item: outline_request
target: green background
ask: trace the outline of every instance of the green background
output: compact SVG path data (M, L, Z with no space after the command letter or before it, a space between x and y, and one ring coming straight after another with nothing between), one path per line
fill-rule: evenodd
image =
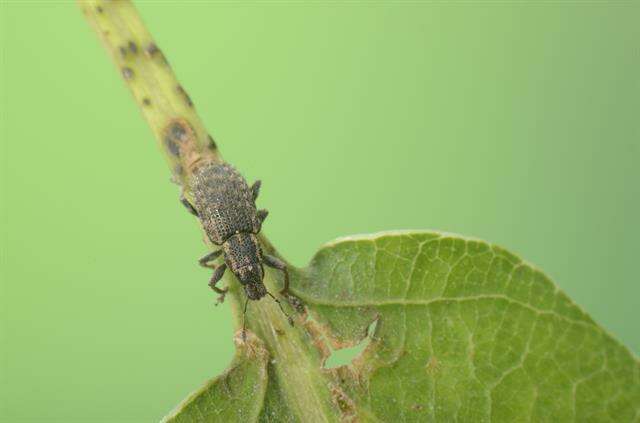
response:
M638 254L640 203L640 49L640 2L474 3L259 3L139 2L139 9L226 157L250 179L264 180L259 205L271 211L264 230L288 260L303 266L321 244L340 235L404 228L432 228L479 237L503 246L543 268L577 303L636 353L640 352ZM233 354L230 306L214 307L215 296L207 286L209 272L198 267L195 260L206 251L197 223L178 203L178 187L169 182L170 173L156 143L109 58L73 2L2 2L2 20L2 135L1 392L3 421L156 421L205 380L223 371Z

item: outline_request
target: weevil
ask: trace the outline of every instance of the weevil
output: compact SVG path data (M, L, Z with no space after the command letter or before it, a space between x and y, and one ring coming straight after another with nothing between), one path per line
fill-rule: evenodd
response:
M220 295L219 302L223 301L228 288L223 289L216 286L228 268L234 274L243 287L247 297L244 308L245 313L249 300L259 300L267 294L276 301L285 315L280 302L266 288L263 282L264 274L263 264L284 272L284 286L279 294L287 295L289 287L289 274L286 264L279 259L262 251L258 237L262 225L269 212L263 209L257 210L255 202L259 194L261 183L258 179L250 188L242 175L232 166L226 163L209 163L201 166L194 172L190 186L195 204L191 204L182 194L181 201L187 209L199 219L210 241L221 248L206 255L199 260L199 265L215 270L208 285ZM221 254L225 262L216 267L213 263ZM288 318L290 325L292 320Z

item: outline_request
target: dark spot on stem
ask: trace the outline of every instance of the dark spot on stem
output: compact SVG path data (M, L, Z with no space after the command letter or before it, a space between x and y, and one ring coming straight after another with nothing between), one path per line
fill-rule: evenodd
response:
M123 67L122 70L122 74L125 79L128 80L132 79L134 75L134 70L129 67Z
M180 155L180 148L179 146L171 136L166 136L164 140L166 146L169 152L173 155L177 157Z
M119 50L122 57L123 58L125 58L127 54L127 50L126 47L120 45Z
M170 123L165 130L164 142L169 152L173 155L179 157L181 153L181 145L187 144L191 141L195 141L194 134L188 123L182 119L177 119L170 122Z
M144 97L143 100L142 99L144 105L149 106L151 105L151 101L148 97Z
M189 96L182 86L180 85L179 84L176 88L178 92L183 98L189 107L193 107L193 103Z
M151 42L146 46L144 50L147 56L151 58L155 58L155 57L159 58L157 60L166 65L169 66L168 62L166 58L163 54L161 50L159 49L155 43Z
M160 51L156 44L152 42L145 48L145 50L146 54L151 57L160 52Z
M130 51L134 54L135 54L138 52L138 48L136 43L133 41L129 41L128 46Z
M170 127L170 135L177 140L181 142L186 140L186 136L187 132L186 128L180 123L178 122L174 122Z
M98 5L97 7L96 5L96 11L99 13L103 13L103 11L104 11L102 7Z
M208 134L207 136L208 142L208 147L210 150L214 150L217 149L217 145L216 145L215 141L212 136Z
M179 176L183 176L184 172L184 167L183 169L182 165L179 164L174 167L174 173Z

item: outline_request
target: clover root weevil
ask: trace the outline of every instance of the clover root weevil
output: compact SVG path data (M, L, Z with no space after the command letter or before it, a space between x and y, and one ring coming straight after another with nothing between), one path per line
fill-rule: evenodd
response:
M222 289L216 286L228 268L237 278L243 287L247 296L244 308L245 315L249 300L259 300L267 294L275 301L293 326L293 321L284 311L279 300L267 291L263 283L264 272L263 265L282 270L284 274L284 286L279 294L287 296L289 285L289 275L286 264L276 257L263 253L257 236L268 213L265 209L257 210L255 203L261 184L258 180L250 188L242 175L232 166L228 164L207 163L195 170L190 187L193 195L195 206L182 196L181 201L190 212L198 217L210 241L221 248L206 255L199 260L200 265L215 270L208 285L220 295L219 302L223 301L228 288ZM211 263L223 253L225 262L217 267Z

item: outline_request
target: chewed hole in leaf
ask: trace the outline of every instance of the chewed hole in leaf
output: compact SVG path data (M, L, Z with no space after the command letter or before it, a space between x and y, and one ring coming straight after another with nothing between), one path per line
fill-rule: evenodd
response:
M367 330L367 336L360 341L360 342L353 346L337 349L331 348L329 357L325 360L324 368L329 369L352 364L354 360L360 356L370 343L372 339L372 334L375 333L378 320L374 320L369 326Z
M221 378L183 403L175 414L184 422L202 421L201 409L216 417L210 421L236 421L244 410L255 410L256 421L317 421L378 421L632 421L637 420L640 390L638 361L567 298L543 273L502 249L480 241L434 233L416 231L353 237L331 243L321 249L304 272L294 273L292 285L306 312L295 327L275 336L264 337L265 347L274 353L266 371L249 356L241 372L230 371L231 375L253 374L264 393L262 397L251 392L240 410L226 393L247 392L246 378ZM283 323L281 313L273 303L257 303L252 310L269 305L261 316L262 334ZM299 327L306 330L296 336Z

